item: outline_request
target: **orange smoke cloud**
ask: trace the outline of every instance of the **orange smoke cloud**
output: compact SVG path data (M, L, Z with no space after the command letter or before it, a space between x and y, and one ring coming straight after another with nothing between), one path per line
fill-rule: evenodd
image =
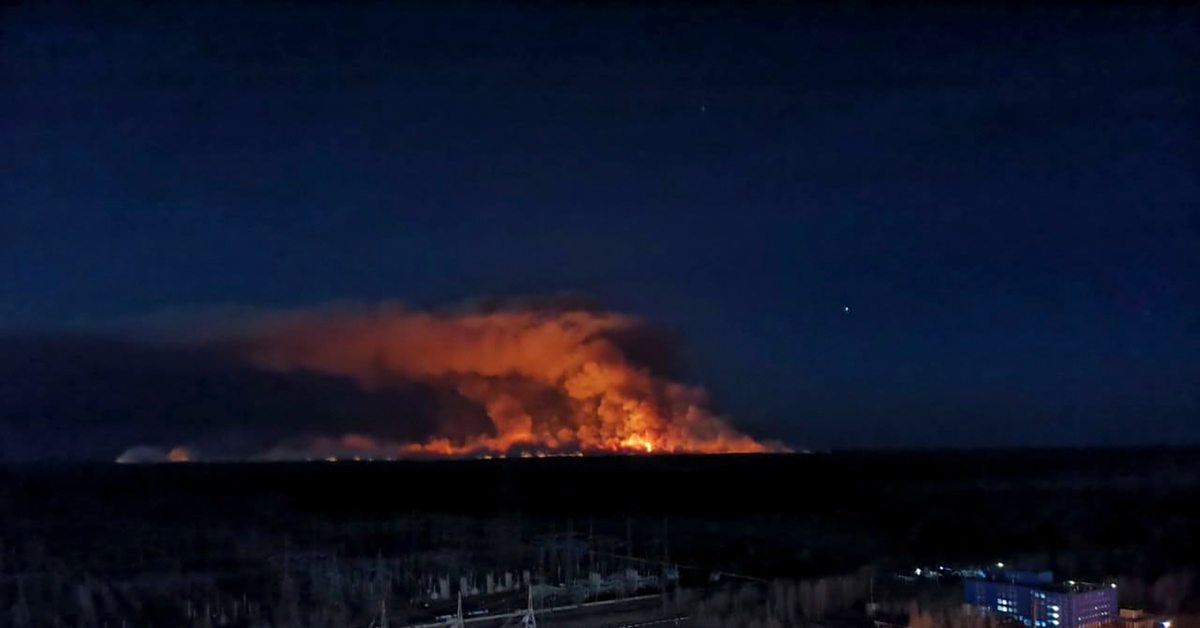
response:
M283 313L261 317L235 335L236 344L255 365L276 371L309 371L349 377L368 390L384 389L398 380L449 387L484 410L490 425L464 436L452 417L426 442L388 443L359 433L313 442L311 449L378 455L454 455L514 452L745 453L775 450L741 433L707 410L703 390L669 381L632 362L615 338L620 334L646 327L638 319L614 313L576 310L522 309L482 312L418 312L386 305L364 310Z

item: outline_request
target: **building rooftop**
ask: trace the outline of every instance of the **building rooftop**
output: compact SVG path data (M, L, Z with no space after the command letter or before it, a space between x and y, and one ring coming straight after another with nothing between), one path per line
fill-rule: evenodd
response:
M1109 585L1071 580L1063 581L1056 581L1050 571L1035 572L1007 569L994 569L982 573L982 577L977 573L973 579L1009 584L1016 584L1031 587L1040 591L1062 593L1078 593L1098 590Z
M1054 582L1038 585L1037 588L1043 591L1050 591L1064 593L1075 593L1092 591L1104 588L1112 585L1075 581L1068 581L1064 582Z

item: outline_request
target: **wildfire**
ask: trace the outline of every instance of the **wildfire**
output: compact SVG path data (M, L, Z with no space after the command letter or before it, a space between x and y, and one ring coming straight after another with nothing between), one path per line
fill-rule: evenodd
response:
M386 390L400 383L423 385L446 391L486 415L485 427L453 414L436 416L436 433L412 442L396 442L356 432L313 442L309 449L316 455L377 457L539 454L569 454L577 452L649 453L749 453L783 449L766 446L739 432L707 410L705 391L668 380L629 357L645 349L646 326L635 318L614 313L565 309L509 309L486 312L418 312L387 305L363 311L305 312L273 315L245 328L235 340L250 360L261 367L282 371L301 370L350 377L366 390Z
M456 444L444 438L435 439L425 443L406 444L399 447L400 454L412 455L459 456L473 454L483 457L492 457L516 449L536 450L532 455L539 456L556 453L560 455L576 455L583 452L575 447L595 453L644 453L667 452L686 453L698 450L664 444L660 444L641 436L634 435L623 439L614 444L604 443L574 443L566 445L557 442L551 437L515 441L483 437ZM753 446L735 450L699 450L700 453L753 453L768 450L755 442ZM361 436L354 439L361 442Z
M654 443L641 436L634 435L627 438L620 443L625 447L634 450L643 450L647 453L653 453L655 449Z

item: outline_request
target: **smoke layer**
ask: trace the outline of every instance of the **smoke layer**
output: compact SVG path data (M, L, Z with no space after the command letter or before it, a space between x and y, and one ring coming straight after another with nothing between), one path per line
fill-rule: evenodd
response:
M348 377L370 392L417 385L451 392L458 404L443 404L431 436L419 442L396 442L361 433L325 434L308 442L306 448L316 455L375 456L495 454L567 452L706 453L761 452L769 448L740 433L708 410L705 391L671 381L664 376L678 362L673 342L637 319L575 302L521 301L448 311L421 312L390 303L367 308L348 307L235 316L214 325L192 327L192 341L233 351L258 367L283 373L309 372ZM396 421L406 420L398 408Z

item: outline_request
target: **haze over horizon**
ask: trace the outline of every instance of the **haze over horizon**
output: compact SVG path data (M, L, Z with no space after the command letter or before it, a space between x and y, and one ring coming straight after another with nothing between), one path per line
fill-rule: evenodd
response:
M1194 71L1197 8L838 8L471 5L219 7L204 5L90 7L29 3L4 8L0 70L0 272L0 460L104 459L135 445L245 449L360 433L396 445L502 424L566 442L575 434L562 417L583 417L584 435L609 444L637 437L690 438L672 420L704 426L702 442L770 442L810 449L1104 446L1200 443L1200 104ZM337 302L369 309L397 301L416 313L485 312L489 295L516 312L585 311L608 334L552 346L566 358L541 371L524 354L498 365L484 359L515 346L468 343L473 362L443 365L422 347L410 353L408 318L388 323L394 381L375 382L366 348L347 363L327 345L307 346L282 369L219 345L189 346L129 334L175 316L186 319L229 306L270 314L321 311ZM661 420L620 431L590 404L600 397ZM607 389L564 387L590 361L620 380ZM438 330L460 339L468 316ZM563 306L561 292L589 296ZM361 339L335 325L333 337Z

